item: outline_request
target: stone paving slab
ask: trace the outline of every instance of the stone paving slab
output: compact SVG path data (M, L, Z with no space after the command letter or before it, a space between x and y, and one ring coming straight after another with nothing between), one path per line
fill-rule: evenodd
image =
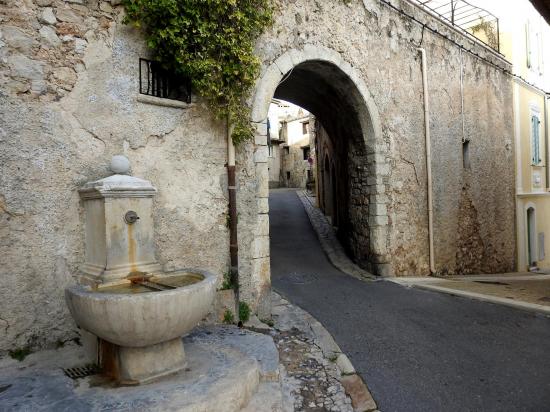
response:
M233 327L215 327L199 328L184 339L188 364L186 370L158 380L147 385L119 387L99 376L95 376L74 380L67 377L59 367L53 367L51 356L37 355L18 364L8 362L0 368L0 411L160 411L173 410L194 412L199 411L238 411L247 404L259 386L261 373L271 373L274 363L278 363L278 354L272 339L268 336ZM72 347L56 353L63 367L82 365L63 362L63 358L80 359L74 353L82 350L77 347Z
M328 331L312 316L307 312L296 306L291 304L277 293L272 292L272 305L274 328L279 332L273 336L280 353L280 361L285 370L281 378L282 385L287 387L286 392L291 392L295 410L300 411L375 411L377 406L368 389L348 358L341 350Z
M249 357L257 360L260 370L260 377L262 381L278 381L279 373L279 354L271 336L259 333L255 333L245 329L240 329L233 326L217 325L196 328L187 340L204 346L213 345L219 346L220 344L234 348Z

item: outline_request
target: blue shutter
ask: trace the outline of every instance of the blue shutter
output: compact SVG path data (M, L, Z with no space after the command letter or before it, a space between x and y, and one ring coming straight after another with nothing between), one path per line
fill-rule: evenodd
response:
M540 135L539 126L540 122L538 116L531 116L531 134L533 142L533 156L532 160L534 165L538 165L541 161L540 154Z

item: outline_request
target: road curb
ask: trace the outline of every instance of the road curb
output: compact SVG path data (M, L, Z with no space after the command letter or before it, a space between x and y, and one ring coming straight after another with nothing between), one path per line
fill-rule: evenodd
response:
M341 271L360 280L373 280L377 278L374 275L361 268L350 260L336 236L335 232L319 209L314 206L304 191L300 190L295 192L302 204L310 222L318 238L322 248L332 265Z
M546 316L550 316L550 307L531 303L517 301L510 299L472 292L465 291L438 286L427 284L416 284L388 279L385 280L405 286L444 293L456 296L468 298L490 303L502 305L534 313L538 313Z
M349 359L343 352L330 333L319 321L308 312L297 305L292 303L281 294L272 290L272 295L277 300L284 303L288 307L292 307L295 312L299 313L300 318L308 327L313 338L314 343L321 351L324 357L335 364L340 373L339 380L343 387L346 393L350 398L354 411L359 412L366 412L377 411L377 405L362 377L356 371L353 365Z

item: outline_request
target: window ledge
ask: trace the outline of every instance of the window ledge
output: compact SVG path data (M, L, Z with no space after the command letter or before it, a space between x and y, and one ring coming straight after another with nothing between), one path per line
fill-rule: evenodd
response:
M166 107L179 108L183 109L188 108L194 105L193 103L187 103L182 101L170 99L156 97L143 94L137 94L137 101L142 103L149 104Z

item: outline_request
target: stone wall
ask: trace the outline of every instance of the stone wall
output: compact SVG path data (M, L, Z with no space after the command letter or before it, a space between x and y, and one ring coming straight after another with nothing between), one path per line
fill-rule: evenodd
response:
M2 3L0 49L0 242L2 298L0 302L0 351L29 346L34 348L77 336L76 328L65 306L63 288L72 283L83 260L84 241L82 208L77 191L85 182L109 175L108 166L112 154L126 154L132 163L132 175L149 179L158 190L154 205L157 258L166 270L185 267L209 269L220 276L229 269L227 218L226 138L224 125L214 121L204 105L196 100L180 109L138 102L138 58L149 55L142 37L137 31L120 23L122 8L109 2L47 0L29 1L9 0ZM251 144L238 152L239 195L241 244L244 255L252 253L252 235L245 230L256 225L258 207L255 194L257 187ZM243 297L252 299L251 264L242 258Z
M383 1L321 2L298 0L294 2L278 1L275 25L262 36L257 48L262 58L264 68L254 100L254 121L261 122L265 120L266 101L273 96L298 104L316 116L334 140L344 139L348 145L338 157L346 160L349 188L337 198L345 205L349 226L349 248L362 266L380 275L429 275L426 166L422 74L418 46L426 50L428 61L429 96L431 101L432 167L434 179L435 249L436 271L442 273L496 272L515 270L514 211L513 197L514 181L511 78L504 72L511 66L496 53L433 18L406 1ZM470 139L471 169L462 168L462 138ZM464 109L465 137L462 131L460 71L464 73ZM469 245L482 249L465 258L463 249ZM467 243L471 233L480 239ZM363 131L356 132L358 123Z
M313 0L275 1L275 22L256 43L263 69L250 103L253 109L252 120L258 131L255 140L238 148L237 158L241 297L262 315L269 314L268 295L270 285L266 111L281 79L293 66L310 61L326 61L329 66L303 66L277 92L308 109L311 105L330 135L345 139L352 155L348 164L350 193L356 191L355 202L344 210L361 217L352 242L362 264L383 275L428 275L425 153L421 74L417 45L427 50L430 82L437 269L443 273L466 272L483 258L482 271L513 271L515 259L513 188L512 103L510 80L501 70L509 67L499 56L472 42L403 1L391 0L394 9L376 0L319 2ZM225 127L214 121L199 98L181 109L138 102L138 58L149 55L140 33L120 23L122 10L118 0L4 0L0 5L0 251L2 298L0 302L0 350L45 346L77 335L64 303L63 288L72 283L83 258L82 210L77 191L85 182L108 176L107 166L112 155L122 153L130 158L133 174L150 180L160 190L154 205L157 257L166 269L195 266L222 274L228 267ZM465 129L471 141L471 170L461 169L460 58L464 63ZM464 258L460 248L468 246L469 233L475 233L484 252ZM396 11L400 9L489 61L490 65L457 45ZM349 113L340 119L332 113Z

